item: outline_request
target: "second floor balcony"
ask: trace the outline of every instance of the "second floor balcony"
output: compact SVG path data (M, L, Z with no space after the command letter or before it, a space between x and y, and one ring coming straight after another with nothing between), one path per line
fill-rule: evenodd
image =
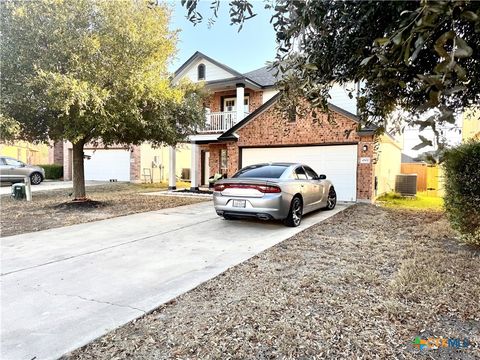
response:
M237 111L227 111L225 112L210 112L206 114L206 122L204 128L197 131L200 133L219 133L224 132L234 126L237 122ZM244 117L248 115L248 113L244 113Z

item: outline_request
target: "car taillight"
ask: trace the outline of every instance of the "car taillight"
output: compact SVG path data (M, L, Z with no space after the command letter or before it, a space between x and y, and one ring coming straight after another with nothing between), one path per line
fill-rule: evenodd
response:
M221 192L222 191L226 188L226 185L224 184L217 184L215 185L214 186L214 190L217 191Z
M281 191L280 187L268 185L252 184L219 184L214 186L214 190L220 192L228 188L231 189L254 189L260 192L265 193L280 193Z
M260 186L256 186L256 189L260 191L260 192L267 193L280 193L281 191L281 189L279 187L275 186L270 186L258 185Z

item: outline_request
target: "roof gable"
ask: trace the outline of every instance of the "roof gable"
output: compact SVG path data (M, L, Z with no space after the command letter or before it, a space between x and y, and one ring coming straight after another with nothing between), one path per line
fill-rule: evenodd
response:
M236 77L243 77L243 75L235 70L213 59L198 51L197 51L183 64L175 71L173 81L174 83L182 78L188 78L194 82L198 81L197 76L197 66L202 63L205 64L205 81L211 81Z

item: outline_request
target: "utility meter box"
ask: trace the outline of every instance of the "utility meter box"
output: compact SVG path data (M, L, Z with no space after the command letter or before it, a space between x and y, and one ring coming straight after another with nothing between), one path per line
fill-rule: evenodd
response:
M22 200L26 199L26 188L24 183L16 183L11 186L11 197L17 200Z

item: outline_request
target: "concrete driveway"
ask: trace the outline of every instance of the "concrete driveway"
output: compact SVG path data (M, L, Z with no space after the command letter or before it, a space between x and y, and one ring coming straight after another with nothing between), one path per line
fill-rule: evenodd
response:
M72 181L53 181L47 180L38 185L31 185L32 192L44 191L48 190L65 189L72 188L73 190L73 185ZM9 183L1 183L0 191L0 195L10 194L11 190L11 187ZM102 185L107 184L110 182L98 181L86 181L85 185L87 186Z
M192 205L138 214L62 228L2 238L1 245L1 359L53 359L83 345L109 331L156 308L160 305L308 227L348 207L339 203L334 211L320 211L305 217L299 228L288 228L279 223L252 221L226 221L216 216L211 201Z

